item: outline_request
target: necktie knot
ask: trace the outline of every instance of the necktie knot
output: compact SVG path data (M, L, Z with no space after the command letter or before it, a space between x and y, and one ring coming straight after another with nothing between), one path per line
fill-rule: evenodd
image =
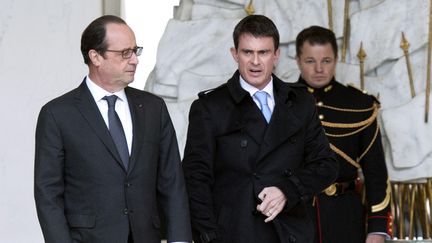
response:
M268 105L267 102L267 93L264 91L257 91L254 95L258 100L262 107L262 105Z
M263 91L257 91L254 95L254 96L258 101L260 104L260 108L263 115L267 122L268 123L269 123L271 116L271 111L268 105L267 98L267 92Z
M110 108L115 107L115 104L118 97L116 95L113 95L109 96L105 96L103 99L107 101L109 109Z

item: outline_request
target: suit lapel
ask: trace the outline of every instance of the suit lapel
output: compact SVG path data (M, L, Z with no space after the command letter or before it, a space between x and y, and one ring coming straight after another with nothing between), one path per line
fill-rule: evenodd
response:
M146 110L146 106L144 106L144 102L137 96L132 93L130 88L126 87L125 90L127 97L132 120L133 131L133 135L131 155L129 165L128 173L130 173L136 164L137 158L139 153L138 149L142 143L145 132L146 120L149 116L149 112Z
M107 149L115 159L120 166L125 169L120 157L117 151L108 129L98 108L84 80L76 91L78 91L75 97L76 106L90 126L94 131L101 141L107 148Z
M294 133L300 129L302 124L292 110L293 102L295 95L289 86L274 76L273 77L274 86L275 94L275 106L270 123L265 133L263 143L261 144L260 151L257 162L258 162L269 153L285 141L290 138Z

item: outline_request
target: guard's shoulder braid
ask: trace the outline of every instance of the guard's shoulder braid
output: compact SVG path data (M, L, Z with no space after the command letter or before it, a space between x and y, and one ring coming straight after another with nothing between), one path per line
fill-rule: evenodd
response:
M369 94L367 90L363 90L357 87L352 83L347 83L346 85L347 87L352 89L358 92L360 92L365 95L368 95L373 101L374 102L378 104L378 109L380 104L379 97L379 93L378 96L372 95L374 94Z

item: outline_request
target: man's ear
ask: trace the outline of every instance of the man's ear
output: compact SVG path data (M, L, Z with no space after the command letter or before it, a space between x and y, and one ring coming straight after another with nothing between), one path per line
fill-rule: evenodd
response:
M101 56L96 50L92 49L90 51L89 49L88 55L90 60L93 65L98 66L100 65L100 58L102 58Z
M278 48L275 52L276 61L279 59L280 55L280 48Z
M235 61L238 62L238 55L237 48L236 50L233 46L232 48L231 46L230 51Z

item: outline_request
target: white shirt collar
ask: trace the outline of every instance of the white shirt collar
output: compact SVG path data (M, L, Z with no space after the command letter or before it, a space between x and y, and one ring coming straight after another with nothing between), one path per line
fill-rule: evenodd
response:
M121 90L113 93L109 92L105 90L99 86L87 76L86 77L86 84L90 91L92 95L96 102L100 101L100 100L106 96L114 95L118 96L119 99L125 102L127 102L127 98L124 89Z
M240 74L240 84L242 88L249 92L250 96L254 97L253 96L259 89L246 82ZM261 90L264 91L269 95L271 99L275 99L273 97L273 79L271 76L270 82Z

